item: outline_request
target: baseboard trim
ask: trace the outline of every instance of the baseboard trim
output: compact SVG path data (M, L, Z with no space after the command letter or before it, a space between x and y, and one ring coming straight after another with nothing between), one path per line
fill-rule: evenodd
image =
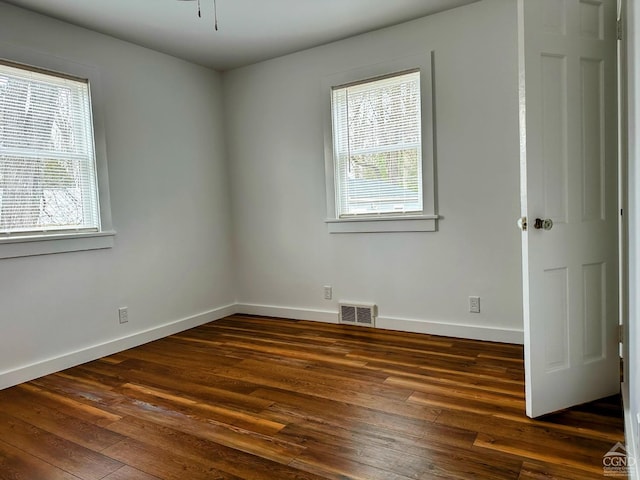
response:
M0 390L84 363L153 341L236 313L236 303L224 306L171 322L126 336L88 347L12 370L0 372Z
M524 344L524 334L523 330L489 326L482 326L410 319L393 317L381 317L376 318L376 327L384 329L405 331L409 332L468 339L514 344Z
M628 480L639 480L640 476L638 471L637 460L639 460L636 450L635 446L639 439L635 438L634 434L635 430L634 427L636 422L633 418L633 414L630 403L629 394L629 385L623 383L621 386L623 404L625 427L625 438L627 458L632 458L636 461L628 462L633 464L628 466Z
M314 309L296 308L269 305L238 303L236 306L236 312L251 315L255 315L282 318L315 321L330 323L338 323L338 315L337 311L319 310Z
M390 317L377 317L376 322L376 327L386 329L470 339L516 344L523 344L524 340L523 330L472 325L468 325ZM292 308L280 306L238 303L236 308L238 313L284 318L307 320L334 323L338 322L338 311Z

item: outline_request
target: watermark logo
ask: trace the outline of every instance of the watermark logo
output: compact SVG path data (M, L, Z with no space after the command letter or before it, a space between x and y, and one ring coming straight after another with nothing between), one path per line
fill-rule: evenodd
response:
M636 463L636 458L627 455L626 448L622 443L618 442L603 456L603 470L604 476L617 477L615 476L624 477L628 477L629 473Z

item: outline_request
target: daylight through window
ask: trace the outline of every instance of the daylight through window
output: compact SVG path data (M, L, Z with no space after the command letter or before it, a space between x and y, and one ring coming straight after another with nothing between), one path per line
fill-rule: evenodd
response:
M99 231L100 223L96 174L92 116L88 81L62 76L15 65L0 62L0 236L19 234L42 234L75 231Z
M411 71L363 82L333 88L332 95L336 212L338 217L420 214L423 208L420 71Z

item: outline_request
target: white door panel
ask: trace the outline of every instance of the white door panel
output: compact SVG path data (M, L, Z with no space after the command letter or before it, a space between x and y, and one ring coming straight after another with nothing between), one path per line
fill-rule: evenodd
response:
M617 280L617 173L615 0L518 0L519 25L522 215L528 217L528 229L522 232L527 414L533 417L616 393L619 389L619 361L617 347L618 300ZM551 219L554 225L550 230L534 229L535 218Z

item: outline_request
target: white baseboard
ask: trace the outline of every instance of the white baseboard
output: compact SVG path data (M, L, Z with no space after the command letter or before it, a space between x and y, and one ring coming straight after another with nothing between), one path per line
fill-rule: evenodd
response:
M300 308L293 308L278 306L240 303L236 305L236 312L251 315L303 320L324 322L329 323L338 323L338 315L337 311L331 311Z
M637 462L640 458L638 456L639 452L637 452L635 447L640 439L635 438L636 425L636 421L633 417L633 413L631 409L629 394L629 385L623 383L621 387L623 401L623 405L625 424L625 438L627 457L635 459L635 460L628 463L633 464L628 466L628 480L639 480L640 478Z
M56 372L137 346L213 321L236 313L236 304L226 306L211 310L192 316L167 323L163 325L88 347L12 370L0 372L0 390L15 385Z
M517 344L523 344L524 340L523 330L485 326L469 325L388 317L377 317L375 326L378 328L461 338ZM280 306L239 303L236 307L238 313L276 317L336 323L338 322L338 311L333 311L293 308Z
M524 344L524 332L520 329L512 329L501 327L458 324L391 317L378 317L376 320L376 327L386 329L428 334L451 337L495 342L515 344Z

